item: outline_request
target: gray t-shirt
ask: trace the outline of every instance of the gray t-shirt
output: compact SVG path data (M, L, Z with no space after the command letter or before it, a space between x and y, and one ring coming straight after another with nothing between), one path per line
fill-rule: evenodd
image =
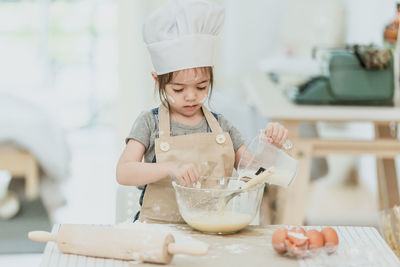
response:
M130 139L134 139L142 143L145 147L144 162L152 162L155 154L154 146L155 140L158 136L158 124L154 115L151 110L141 113L135 121L126 140L127 143ZM208 124L204 117L203 120L198 124L193 126L181 124L173 120L172 119L170 124L171 128L171 136L185 135L190 134L208 132ZM218 122L223 131L229 133L233 143L235 152L244 142L239 131L226 119L220 114L218 114Z

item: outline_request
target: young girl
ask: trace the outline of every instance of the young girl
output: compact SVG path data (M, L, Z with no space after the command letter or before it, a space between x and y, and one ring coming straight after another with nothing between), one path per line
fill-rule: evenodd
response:
M149 50L155 70L152 74L159 92L161 104L158 108L143 112L136 120L126 141L126 147L121 156L117 168L117 181L122 185L144 186L140 200L141 209L134 219L151 223L183 223L176 202L174 189L171 184L172 179L176 179L182 184L195 184L200 176L231 176L234 167L236 168L245 146L238 130L233 126L220 114L211 113L203 104L212 91L213 79L212 59L215 39L223 23L224 13L222 8L213 3L201 0L176 0L170 1L153 13L145 24L143 34ZM279 123L269 123L265 130L267 141L279 147L286 141L289 132Z

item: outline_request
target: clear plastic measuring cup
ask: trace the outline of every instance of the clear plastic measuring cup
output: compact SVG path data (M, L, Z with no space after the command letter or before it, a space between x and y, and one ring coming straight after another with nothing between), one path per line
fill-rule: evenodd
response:
M294 179L297 173L298 161L290 156L284 151L265 141L265 135L262 129L259 134L251 140L247 148L243 153L240 159L237 170L240 177L254 175L262 168L266 170L271 167L275 167L275 173L267 178L267 183L277 185L283 187L288 187ZM282 146L290 149L292 145L289 141Z

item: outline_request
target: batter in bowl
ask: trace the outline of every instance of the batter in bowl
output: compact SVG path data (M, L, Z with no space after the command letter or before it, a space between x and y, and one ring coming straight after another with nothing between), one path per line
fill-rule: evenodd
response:
M236 232L242 229L248 225L251 221L253 219L251 215L246 213L242 213L229 211L226 211L222 213L216 213L186 214L185 221L193 228L206 233L227 234Z

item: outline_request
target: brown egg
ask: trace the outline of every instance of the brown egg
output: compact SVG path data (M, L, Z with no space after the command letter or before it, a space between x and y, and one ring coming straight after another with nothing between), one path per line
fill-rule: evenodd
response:
M325 248L328 253L331 253L335 252L338 245L338 236L336 231L331 227L324 227L321 232L323 236L325 244Z
M275 231L272 237L272 244L274 249L277 253L282 254L286 252L285 240L286 240L288 236L288 232L287 229L281 228Z
M307 239L306 233L304 229L300 227L294 227L288 231L288 239L289 241L297 246L301 246L307 243L308 237Z
M309 230L306 232L306 236L308 237L309 250L311 251L316 250L324 246L324 238L323 236L319 231L315 230Z

